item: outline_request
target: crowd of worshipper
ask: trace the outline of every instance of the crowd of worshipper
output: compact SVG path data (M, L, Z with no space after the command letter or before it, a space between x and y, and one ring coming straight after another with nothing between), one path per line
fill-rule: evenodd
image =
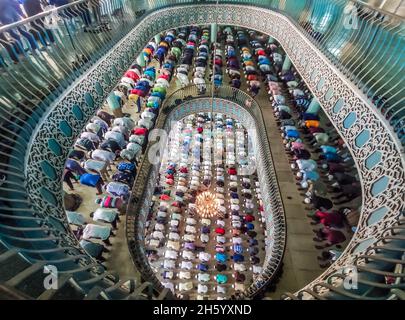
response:
M351 156L343 141L333 129L325 126L331 124L323 124L321 114L317 109L311 110L310 106L312 97L297 73L291 68L286 71L282 70L285 53L279 45L274 42L269 42L268 38L254 31L236 30L236 37L249 94L254 97L259 93L261 86L260 76L261 76L284 140L286 151L290 155L291 166L296 174L297 183L303 195L305 204L310 205L309 209L314 211L309 215L313 220L312 225L323 225L322 228L314 230L316 235L315 240L317 249L332 249L323 252L319 258L321 267L326 267L342 253L341 245L345 243L350 234L358 223L361 188ZM227 47L227 72L231 79L230 84L234 87L240 87L239 61L235 52L234 39L234 29L227 27L223 32ZM293 107L289 106L292 100ZM352 230L347 230L348 225Z
M235 31L230 26L223 29L223 38L225 42L226 48L227 73L230 79L229 84L232 88L240 89L241 85L241 62L243 72L247 86L247 90L253 98L259 93L262 83L260 80L261 75L264 82L271 81L278 81L277 73L279 69L282 58L281 54L275 51L269 59L266 52L269 52L269 46L262 45L268 39L262 35L258 35L253 31L249 31L247 36L246 31L242 30ZM238 49L241 60L239 60L236 48ZM252 101L246 101L248 107ZM235 90L234 97L237 94Z
M209 47L210 45L209 40L210 34L208 29L203 29L202 34L197 51L198 51L194 61L194 69L193 82L197 87L200 94L205 94L207 87L205 78L206 74L206 70L209 58Z
M280 72L281 63L273 67L279 74L270 73L265 75L266 79L265 85L277 120L286 150L290 158L291 168L296 174L297 184L304 197L304 202L313 212L307 215L313 219L312 225L323 225L320 229L314 230L316 236L313 241L320 243L314 246L318 249L332 248L332 250L322 252L320 258L322 267L328 266L331 260L335 260L342 251L340 246L346 242L349 233L354 230L358 222L361 187L352 158L343 140L338 135L336 131L330 128L330 123L323 124L323 120L318 107L312 107L311 102L313 98L297 74L292 69ZM253 31L251 43L256 49L254 53L258 61L277 58L282 61L279 56L279 46L274 43L269 46L270 55L264 49L264 44L257 40ZM292 107L287 105L289 101L293 102ZM351 231L347 231L347 226L352 227ZM282 82L276 81L279 75ZM283 90L287 87L288 91Z
M179 54L175 55L170 52L172 45L181 51L184 34L180 33L175 39L176 30L170 30L159 44L150 41L143 51L146 62L152 60L149 56L160 59L155 53L159 51L164 53L164 59L157 73L155 67L147 65L143 67L138 64L132 65L130 69L126 71L115 91L110 94L106 101L111 113L104 110L99 110L86 126L74 144L74 148L70 153L64 170L63 181L71 191L75 191L74 183L78 183L84 186L96 189L96 204L100 205L95 211L90 213L90 217L94 223L88 223L84 215L77 211L81 202L69 204L65 202L68 220L81 244L89 254L100 261L104 261L103 253L109 250L105 247L111 245L110 239L120 220L119 215L125 213L126 206L136 175L138 163L146 149L148 138L148 132L153 128L172 76ZM140 116L136 122L131 115L123 113L124 105L131 108L136 106Z
M177 294L197 294L196 299L202 299L208 296L223 299L236 292L244 291L249 273L258 274L262 272L260 253L264 254L264 250L259 248L258 233L264 230L255 230L255 220L262 221L264 215L259 183L255 174L250 176L247 171L250 156L247 152L246 131L240 124L229 118L225 119L222 114L215 114L213 120L208 113L188 116L183 122L179 121L176 128L171 132L169 145L164 155L156 188L154 194L154 208L151 212L148 223L147 250L151 264L161 276L163 285ZM208 212L199 202L199 197L208 191L214 198L209 206L213 212Z
M101 260L106 248L93 239L101 239L107 246L119 219L119 213L123 213L136 173L137 164L147 145L147 134L153 127L173 74L183 87L189 84L189 74L202 93L206 90L205 76L209 65L211 79L216 87L223 85L223 70L224 66L232 87L240 88L242 70L252 98L264 87L267 92L294 172L305 203L310 206L313 225L323 225L316 232L317 249L324 250L319 257L323 268L338 257L348 236L347 224L355 229L359 216L358 199L361 195L361 187L355 172L354 163L344 143L316 109L312 110L311 95L293 68L282 70L284 54L280 46L254 31L235 30L228 27L223 30L223 41L209 44L209 29L196 27L168 30L160 43L149 42L142 52L147 63L156 58L161 66L157 73L155 67L135 64L127 71L114 92L106 100L112 114L101 110L91 120L78 139L66 165L63 181L74 191L73 181L96 189L100 208L90 216L101 224L86 223L82 214L67 208L68 218L77 228L76 233L85 249ZM238 141L243 136L240 124L231 119L200 114L178 129L183 149L172 147L174 153L163 168L154 195L156 204L149 217L148 256L152 264L158 261L163 283L175 293L187 294L196 291L199 298L216 293L218 299L242 291L251 274L260 274L260 251L255 224L264 220L258 177L246 177L242 171L249 163L248 157L240 157L243 147ZM196 199L200 193L207 190L213 192L218 206L216 220L198 217L195 205ZM137 123L121 111L125 103L136 106L139 113L143 110ZM207 155L205 144L214 150L214 159L197 164L187 160L190 154L192 159ZM233 129L236 140L234 148L226 141ZM216 135L225 138L226 153L223 147ZM249 255L250 268L246 266L245 254ZM208 130L211 122L217 131ZM229 229L232 234L231 241L226 234ZM216 280L215 286L210 284L214 276ZM113 166L118 169L110 176ZM222 47L225 42L225 61ZM175 160L180 154L184 159ZM205 145L202 150L198 144ZM240 210L242 202L245 209ZM216 173L216 180L211 176Z
M347 239L346 226L350 226L353 232L358 222L361 187L353 160L343 140L332 130L328 129L326 125L322 124L320 116L315 112L311 112L309 98L304 87L299 88L293 79L286 79L294 73L288 72L283 75L287 82L291 96L294 100L294 110L289 110L285 108L278 108L274 102L276 115L279 120L280 127L286 149L291 158L291 167L296 173L297 183L305 195L304 203L309 205L308 209L315 210L309 215L313 220L312 225L323 224L322 228L315 230L316 234L314 241L321 243L315 247L321 249L334 246L339 249Z
M211 71L210 73L211 83L213 83L215 88L216 88L220 87L223 83L223 71L224 61L223 56L222 43L221 43L216 42L211 45L213 49L212 58L212 60L210 66Z
M226 67L226 72L230 79L229 84L232 88L239 89L241 85L240 61L237 54L235 42L235 38L233 32L233 31L230 27L226 27L223 32L225 37L225 45L226 63L227 69Z
M259 93L261 81L258 79L261 75L270 100L284 141L287 152L291 158L291 166L296 174L297 182L304 198L304 203L310 205L309 209L313 211L309 216L314 220L310 224L324 226L315 230L316 236L314 240L318 249L327 249L319 257L321 267L326 267L340 255L344 244L358 223L361 192L361 187L352 158L342 139L338 135L336 131L331 128L329 123L323 124L326 117L322 117L316 108L312 111L310 107L312 97L297 73L291 68L286 71L282 70L285 54L280 46L274 42L269 42L268 38L254 31L237 30L236 37L246 81L250 95L254 97ZM223 32L227 48L227 73L231 79L230 86L240 88L240 79L239 64L234 44L234 28L226 27ZM293 108L289 105L292 100Z
M189 86L190 82L189 78L191 70L193 72L192 77L192 83L198 86L199 93L205 93L206 89L206 82L205 80L207 63L209 58L208 54L209 48L209 33L208 29L202 29L196 26L191 26L187 40L185 43L185 48L182 53L179 64L176 70L176 77L181 87Z

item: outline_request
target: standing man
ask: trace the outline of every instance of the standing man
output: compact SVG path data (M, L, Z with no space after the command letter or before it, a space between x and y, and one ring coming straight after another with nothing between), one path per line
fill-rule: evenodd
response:
M12 24L12 23L28 18L23 12L19 4L16 0L0 0L0 23L4 25ZM26 38L30 45L32 50L38 49L37 43L32 35L28 32L27 32L23 26L20 26L16 28L20 34ZM23 47L20 39L20 35L13 28L8 31L9 35L18 41L21 48Z

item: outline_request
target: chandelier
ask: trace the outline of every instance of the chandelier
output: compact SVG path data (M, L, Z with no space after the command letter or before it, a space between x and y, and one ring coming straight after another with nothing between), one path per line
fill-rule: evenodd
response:
M197 213L201 216L199 217L208 218L215 216L217 214L218 204L216 200L216 198L214 194L208 191L205 191L198 195L196 199L196 205Z

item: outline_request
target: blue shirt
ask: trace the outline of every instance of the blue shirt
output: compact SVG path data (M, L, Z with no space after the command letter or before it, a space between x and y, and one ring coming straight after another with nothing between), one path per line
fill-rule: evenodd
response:
M95 258L99 257L99 256L102 252L104 248L105 247L101 244L95 243L85 240L81 240L80 243L80 244L85 251L91 256Z
M293 131L297 131L297 128L295 126L287 125L283 127L284 131L291 131L289 130Z
M235 244L234 246L233 244L233 249L236 253L241 254L243 251L243 247L239 244Z
M59 7L67 4L70 2L67 0L49 0L50 5L56 5L54 6Z
M133 163L125 162L121 162L117 165L117 169L120 171L134 171L135 169L135 165Z
M222 253L217 253L216 256L216 260L219 262L226 262L227 258L226 254Z
M66 168L79 175L86 173L86 170L83 168L81 166L78 162L72 159L68 159L66 163Z
M328 152L324 154L326 160L328 161L339 160L339 156L335 153L332 153Z
M225 275L221 274L217 274L216 279L218 283L226 283L228 279L229 278Z
M254 229L254 224L252 223L247 223L246 225L247 229L252 230Z
M334 147L326 145L323 145L319 148L321 148L323 153L337 153L337 149Z
M305 181L307 180L316 181L320 178L319 174L315 171L305 171L303 174L303 180Z
M311 159L307 160L301 159L296 161L301 171L302 170L307 171L311 171L317 168L317 162Z
M234 262L243 262L244 260L244 256L240 254L235 254L233 257Z
M13 23L18 21L22 19L24 15L22 11L18 2L14 0L0 0L0 22L5 25Z
M295 130L288 130L286 133L286 138L298 138L299 136L299 132Z
M95 187L100 179L101 178L100 175L94 174L84 173L86 174L81 175L80 178L80 182L81 184L93 187Z

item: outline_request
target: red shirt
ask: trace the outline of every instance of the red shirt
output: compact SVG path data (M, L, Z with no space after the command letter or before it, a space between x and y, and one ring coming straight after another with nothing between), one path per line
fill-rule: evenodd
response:
M336 212L329 212L331 213L325 212L323 212L319 210L317 212L316 210L315 216L319 218L321 223L326 226L334 225L335 226L340 226L343 222L343 216L340 214Z
M344 234L340 231L336 230L327 230L323 229L323 230L326 235L327 240L332 244L337 244L342 242L346 240L346 238Z
M131 95L132 94L138 95L140 96L144 96L144 92L142 90L138 89L133 89L129 91Z
M159 78L162 78L166 80L169 80L170 76L167 74L163 74L159 75Z
M224 235L225 234L225 230L222 228L216 228L215 231L217 234Z
M236 169L235 168L232 168L228 169L228 174L231 175L236 175L237 173Z
M215 59L214 62L216 65L222 66L222 60L218 59Z
M126 77L130 78L135 81L137 81L139 78L138 74L136 72L132 71L128 71L123 75Z
M144 137L147 133L147 129L145 128L136 128L134 129L133 129L131 133L135 135L144 135Z

